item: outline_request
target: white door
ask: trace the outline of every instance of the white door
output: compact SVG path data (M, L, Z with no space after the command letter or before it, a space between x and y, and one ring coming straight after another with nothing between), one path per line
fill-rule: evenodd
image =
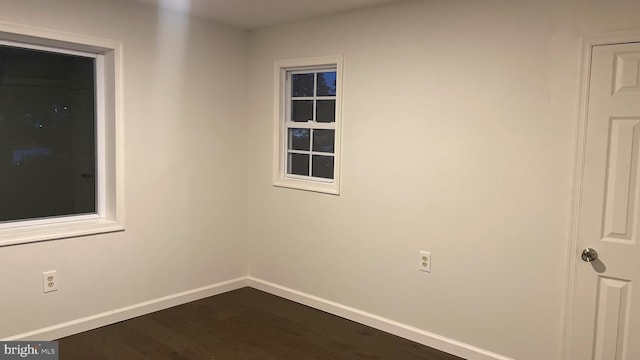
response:
M585 149L578 217L577 249L578 253L571 324L571 360L640 360L640 247L638 243L640 220L640 43L593 46L590 78ZM581 255L584 248L592 248L598 253L598 259L592 262L583 261Z

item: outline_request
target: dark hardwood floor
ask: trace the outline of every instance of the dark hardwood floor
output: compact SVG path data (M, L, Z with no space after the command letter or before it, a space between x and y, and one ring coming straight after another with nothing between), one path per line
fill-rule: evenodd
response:
M172 308L68 337L59 340L60 360L105 360L149 359L194 360L207 359L224 360L249 359L253 360L362 359L436 360L465 360L460 358L354 322L251 288L237 290Z

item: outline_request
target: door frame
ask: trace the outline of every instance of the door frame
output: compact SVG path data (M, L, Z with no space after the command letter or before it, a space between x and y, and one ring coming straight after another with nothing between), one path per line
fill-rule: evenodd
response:
M573 306L578 254L578 226L579 214L581 206L580 197L582 190L588 109L588 98L590 87L591 59L594 46L640 42L640 29L630 31L601 33L586 37L579 36L579 67L578 90L575 138L574 160L572 165L573 173L570 207L569 239L566 250L566 277L564 313L562 320L563 338L561 352L564 360L571 360L572 351L571 346L572 334L571 321L573 313Z

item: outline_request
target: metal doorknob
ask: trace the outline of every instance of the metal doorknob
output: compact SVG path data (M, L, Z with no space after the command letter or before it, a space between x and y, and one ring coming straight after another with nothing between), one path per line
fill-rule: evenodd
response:
M583 261L587 262L591 262L595 261L598 257L598 254L596 250L592 248L587 248L582 251L582 255L581 256Z

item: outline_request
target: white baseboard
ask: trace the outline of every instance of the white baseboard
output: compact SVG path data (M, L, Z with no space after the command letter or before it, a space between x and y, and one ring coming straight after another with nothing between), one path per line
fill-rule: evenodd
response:
M248 286L342 317L416 342L469 360L514 360L511 358L501 355L414 327L360 310L253 277L239 278L186 291L74 320L2 339L0 341L53 340L90 330L161 310Z
M248 277L248 286L330 313L422 344L469 360L514 360L511 358L501 355L470 345L423 330L347 306L259 279L252 277Z
M206 286L124 307L78 319L6 338L0 340L5 341L50 340L57 339L111 324L143 315L175 306L198 300L244 287L248 285L247 277L239 278Z

